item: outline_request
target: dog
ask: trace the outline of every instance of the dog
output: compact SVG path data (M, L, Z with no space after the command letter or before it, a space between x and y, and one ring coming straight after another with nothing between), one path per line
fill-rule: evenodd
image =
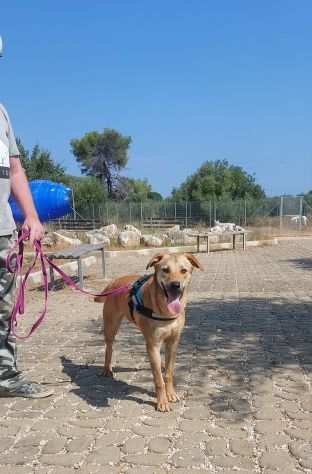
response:
M129 321L134 323L143 334L154 380L156 399L156 409L162 412L170 411L169 402L177 402L179 398L175 390L173 380L177 347L185 322L185 308L187 301L187 291L194 267L203 271L202 266L194 255L189 253L175 254L157 253L148 263L146 269L154 268L154 273L141 277L137 275L131 275L118 278L114 280L106 287L104 291L128 285L132 288L120 294L94 297L96 302L104 302L103 312L104 328L104 336L106 347L105 353L104 376L113 377L112 360L113 342L121 323L122 319L126 317ZM165 374L163 379L160 350L163 343L165 344Z

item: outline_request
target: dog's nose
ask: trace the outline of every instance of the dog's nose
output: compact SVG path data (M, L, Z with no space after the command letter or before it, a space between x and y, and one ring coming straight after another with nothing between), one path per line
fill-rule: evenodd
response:
M171 288L176 289L180 289L181 285L179 281L172 281L170 284Z

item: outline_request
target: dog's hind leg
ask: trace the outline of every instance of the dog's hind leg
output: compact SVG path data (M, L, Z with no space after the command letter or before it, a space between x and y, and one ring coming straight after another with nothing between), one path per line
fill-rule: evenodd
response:
M103 312L104 326L104 338L106 346L105 351L105 361L104 366L103 375L107 377L113 377L112 362L113 343L116 335L119 329L123 316L123 315L117 314L110 311L109 312L104 308Z

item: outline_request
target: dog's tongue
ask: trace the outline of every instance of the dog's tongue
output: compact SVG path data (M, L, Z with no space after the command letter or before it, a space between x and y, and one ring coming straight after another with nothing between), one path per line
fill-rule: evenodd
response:
M170 312L170 313L175 314L177 314L181 312L182 306L179 297L173 297L170 295L169 294L167 301L168 301L168 305L167 305Z

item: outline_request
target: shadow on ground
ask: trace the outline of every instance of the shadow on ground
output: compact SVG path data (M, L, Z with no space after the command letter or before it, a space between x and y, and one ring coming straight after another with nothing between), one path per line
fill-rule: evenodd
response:
M62 357L63 372L70 377L72 383L77 386L71 391L88 402L91 405L95 407L103 407L110 406L110 400L114 399L135 401L140 404L143 403L142 395L153 397L153 393L143 387L128 383L117 378L119 374L131 372L137 372L141 369L125 367L114 367L114 378L106 377L102 376L103 370L103 366L95 365L78 364L66 357ZM143 402L152 405L152 402L146 400Z
M189 303L187 310L187 323L182 336L177 355L176 380L178 391L183 392L187 404L207 407L215 416L223 418L228 422L237 422L249 416L254 408L250 402L250 394L257 394L258 398L266 394L272 384L272 377L278 378L280 382L279 391L282 396L285 387L300 396L305 388L299 380L298 373L312 371L312 303L298 303L282 298L247 298L203 299ZM80 365L69 359L63 358L63 369L77 386L73 391L94 406L107 406L110 399L125 399L150 404L147 395L153 397L152 393L144 387L151 387L152 376L148 365L136 378L138 384L119 380L118 373L139 370L129 366L130 355L125 366L115 368L116 379L107 379L97 376L102 367ZM122 327L117 344L121 354L133 354L133 366L146 357L143 336L126 322ZM84 328L94 335L95 341L99 340L99 321L94 321ZM93 391L89 387L96 387Z
M312 258L299 258L295 259L287 260L287 262L288 262L296 267L296 268L304 270L312 270Z
M180 353L193 353L192 376L193 381L187 392L187 398L195 400L207 406L215 413L231 421L237 421L250 415L253 410L249 394L257 394L258 399L266 396L270 390L273 376L278 382L279 396L287 398L287 390L298 393L298 397L308 388L302 385L303 372L312 372L312 304L294 303L286 299L270 298L239 298L231 300L202 300L188 305L188 325L185 329L180 346ZM181 372L178 367L177 375L181 377ZM297 377L301 373L302 377Z

